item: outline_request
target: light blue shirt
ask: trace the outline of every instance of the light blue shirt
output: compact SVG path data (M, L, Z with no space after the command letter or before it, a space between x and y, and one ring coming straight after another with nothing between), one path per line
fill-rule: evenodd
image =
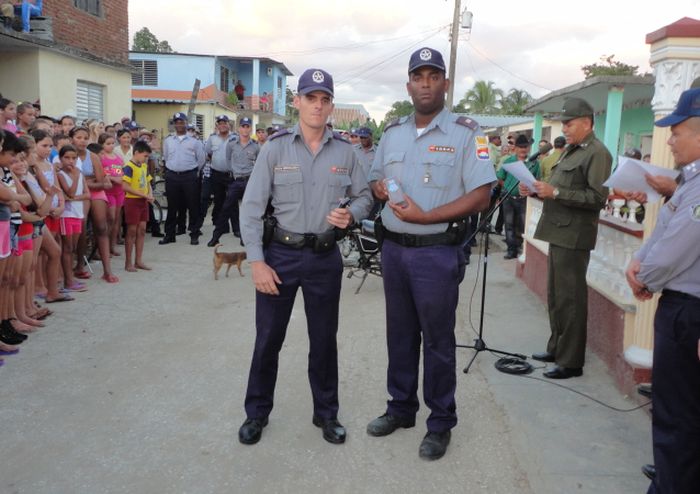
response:
M170 135L163 141L163 160L167 169L177 172L183 172L202 168L205 162L204 146L200 140L186 135L181 140L180 136Z
M496 181L493 166L489 158L488 141L476 122L443 109L419 135L415 123L415 115L404 117L397 124L388 126L379 144L369 176L370 182L392 177L397 179L405 193L426 212L449 203L479 187ZM422 225L400 221L389 208L383 208L381 217L384 226L392 232L424 235L445 232L449 223Z
M227 173L231 171L227 158L227 143L235 139L234 135L230 133L225 137L224 137L217 133L209 136L205 144L205 153L207 156L211 155L211 169L224 173Z

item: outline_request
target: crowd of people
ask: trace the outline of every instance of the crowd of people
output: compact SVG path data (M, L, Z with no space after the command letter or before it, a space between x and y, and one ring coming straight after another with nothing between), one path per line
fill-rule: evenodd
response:
M88 260L96 256L102 264L102 281L109 283L120 282L112 267L112 260L123 255L125 272L151 269L143 260L144 237L149 217L148 203L153 201L151 181L158 157L159 140L156 132L148 132L128 118L111 125L91 118L81 123L71 115L55 118L41 114L40 104L19 103L0 97L0 284L0 356L16 354L28 335L46 324L44 320L53 314L47 304L75 301L71 293L88 291L87 280L93 276ZM159 235L157 223L152 221L152 234ZM119 244L125 244L124 252L120 252Z

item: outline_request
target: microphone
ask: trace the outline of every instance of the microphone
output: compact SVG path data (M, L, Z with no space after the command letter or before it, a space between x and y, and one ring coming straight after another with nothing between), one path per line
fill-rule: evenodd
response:
M540 154L545 154L552 150L553 148L552 144L548 143L536 152L531 155L527 160L527 162L530 162L536 160Z

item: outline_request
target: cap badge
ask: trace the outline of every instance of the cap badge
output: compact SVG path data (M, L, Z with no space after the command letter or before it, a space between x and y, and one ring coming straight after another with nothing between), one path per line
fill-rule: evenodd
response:
M323 73L319 71L315 71L312 75L312 78L314 82L319 83L323 83L325 79Z
M425 49L420 52L419 56L421 60L426 61L430 60L432 57L432 53L429 49Z

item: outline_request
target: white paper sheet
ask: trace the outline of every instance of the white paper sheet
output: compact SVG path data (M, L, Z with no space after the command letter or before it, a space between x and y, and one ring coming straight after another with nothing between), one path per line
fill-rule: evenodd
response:
M511 163L503 164L502 166L506 171L514 176L522 183L528 187L532 191L534 191L534 183L536 179L532 174L523 161L517 161ZM517 194L517 190L512 193Z
M679 174L679 171L662 167L627 157L618 156L618 165L613 173L603 185L625 191L630 192L636 192L638 191L646 193L648 202L657 202L663 196L653 189L645 180L645 174L656 175L660 175L671 178L675 180Z

